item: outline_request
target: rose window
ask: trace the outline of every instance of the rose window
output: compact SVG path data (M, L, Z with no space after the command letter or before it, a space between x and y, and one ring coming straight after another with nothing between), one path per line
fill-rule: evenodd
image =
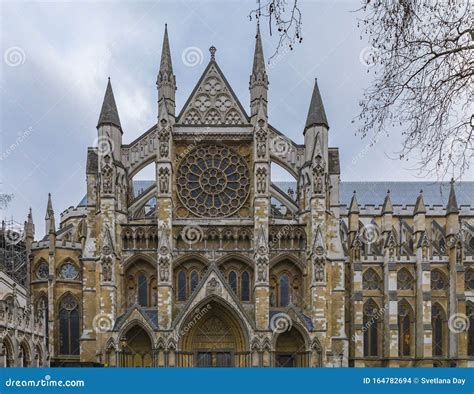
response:
M208 146L206 147L199 147L190 152L182 161L177 171L177 189L180 200L192 212L200 216L206 217L227 216L237 211L244 203L249 193L250 185L248 168L243 158L231 149L221 146Z

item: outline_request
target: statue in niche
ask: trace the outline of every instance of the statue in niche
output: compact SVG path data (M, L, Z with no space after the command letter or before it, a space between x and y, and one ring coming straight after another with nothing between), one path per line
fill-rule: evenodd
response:
M168 193L169 191L169 169L167 168L160 168L159 171L159 182L160 192L163 193Z

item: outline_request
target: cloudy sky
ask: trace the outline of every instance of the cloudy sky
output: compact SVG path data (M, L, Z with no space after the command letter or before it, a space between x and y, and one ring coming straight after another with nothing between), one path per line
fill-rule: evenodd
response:
M249 12L256 4L255 0L243 1L171 1L1 2L1 101L0 192L14 194L13 200L0 216L23 222L28 209L32 207L38 235L42 235L47 193L51 191L56 215L80 201L85 192L85 169L87 146L93 146L96 136L96 126L108 77L110 75L124 132L124 144L132 141L156 122L157 110L156 80L165 22L168 26L174 69L177 80L177 109L183 105L209 60L208 47L217 46L217 61L244 106L248 108L249 99L248 84L254 46L255 22L248 19ZM364 62L367 45L357 27L357 1L313 1L299 2L303 16L303 43L293 51L285 51L268 66L270 84L269 103L269 122L300 144L304 141L302 133L314 81L317 77L330 125L330 145L340 147L342 180L420 180L413 164L394 160L401 141L397 135L381 138L375 146L355 135L355 127L351 122L358 112L358 102L371 77ZM262 28L264 50L267 58L274 52L276 37L270 38L265 24ZM184 57L191 51L198 55L191 65ZM146 171L139 176L146 178L151 173ZM283 179L284 175L276 172L276 177ZM472 172L467 179L474 179Z

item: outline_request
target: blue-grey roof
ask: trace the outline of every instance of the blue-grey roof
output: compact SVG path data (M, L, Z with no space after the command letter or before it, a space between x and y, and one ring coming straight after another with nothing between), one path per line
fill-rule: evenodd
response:
M354 190L356 191L356 196L359 206L370 205L382 205L388 190L390 190L390 197L393 205L415 205L416 200L422 189L425 206L432 206L437 205L446 207L448 201L450 186L450 182L345 182L341 182L340 187L340 204L349 206ZM455 184L455 190L458 204L474 206L474 182L462 182Z
M426 206L446 206L448 201L450 186L450 182L408 182L340 182L340 204L349 206L354 191L355 189L359 206L369 205L373 205L377 206L382 205L388 190L390 190L390 197L393 205L415 205L416 200L421 190L423 190L423 197ZM463 205L474 206L474 182L459 182L455 184L456 197L459 206ZM134 187L134 193L136 197L142 192L152 185L154 181L146 180L133 181ZM296 192L296 182L286 181L273 182L283 191L287 192L290 187ZM87 198L85 195L78 206L83 206L87 205Z

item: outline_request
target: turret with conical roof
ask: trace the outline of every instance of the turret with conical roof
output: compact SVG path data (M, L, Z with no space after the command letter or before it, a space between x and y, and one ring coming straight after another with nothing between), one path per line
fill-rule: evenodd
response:
M249 84L250 94L251 116L258 114L259 102L262 101L266 112L267 110L268 77L266 71L262 44L261 39L259 24L257 24L257 28L255 48L252 71Z
M313 126L324 126L329 129L329 127L324 107L323 103L318 86L317 80L316 78L314 86L311 100L309 108L305 125L305 130Z
M98 132L98 144L99 154L106 152L113 154L115 160L121 160L122 133L123 134L122 128L114 95L110 78L109 76L103 102L97 126Z
M446 227L446 236L448 237L451 235L457 235L459 231L459 212L454 185L454 179L451 179L450 191L447 204L446 211L447 222Z
M317 79L315 79L312 95L304 128L304 140L306 149L305 158L306 161L311 161L317 140L319 140L319 143L323 148L324 157L326 161L327 159L328 133L329 127L322 99L320 93Z
M161 108L163 101L166 105L169 116L175 117L175 102L176 80L173 70L169 40L168 36L167 25L165 25L165 30L163 40L162 52L161 56L160 67L157 78L158 100L158 108Z
M52 205L51 193L48 193L48 199L46 212L45 219L45 232L46 236L51 233L55 233L55 224L54 211Z
M109 77L103 102L99 118L97 127L105 125L112 125L116 127L122 132L122 129L120 120L114 96L110 79Z

